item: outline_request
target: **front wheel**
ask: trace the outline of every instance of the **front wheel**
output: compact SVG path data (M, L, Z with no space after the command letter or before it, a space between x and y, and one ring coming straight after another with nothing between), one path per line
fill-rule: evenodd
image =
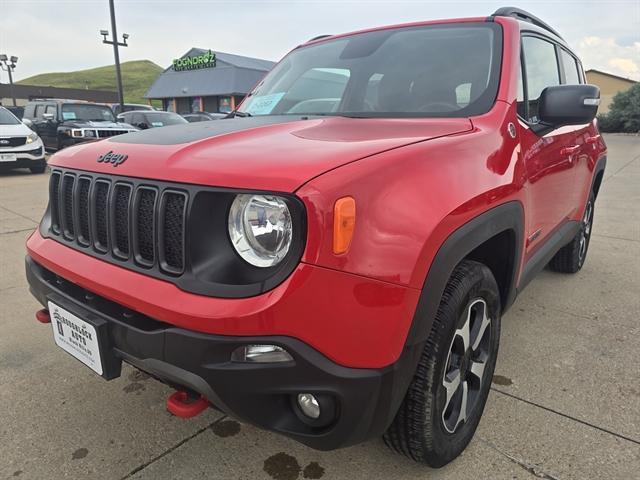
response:
M393 422L384 435L385 443L398 452L432 467L441 467L456 458L467 446L474 434L485 406L495 366L499 343L501 306L498 286L490 269L484 265L474 261L464 260L456 267L445 289L434 323L411 384Z

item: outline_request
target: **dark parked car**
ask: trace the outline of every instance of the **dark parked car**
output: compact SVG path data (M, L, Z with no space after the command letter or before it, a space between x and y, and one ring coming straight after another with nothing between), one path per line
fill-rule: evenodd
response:
M121 109L120 104L111 105L111 108L116 116L122 113L130 111L137 111L141 110L150 111L155 111L154 107L145 104L141 104L125 103Z
M162 127L172 125L189 123L183 117L175 113L162 111L131 111L118 115L119 120L132 125L140 129L145 129Z
M229 115L221 113L197 112L186 114L181 115L190 123L215 120L225 118Z
M59 150L68 146L87 141L110 137L138 130L130 125L118 122L110 108L106 105L70 100L48 99L31 101L25 106L24 119L30 120L32 124L31 128L40 136L47 150Z

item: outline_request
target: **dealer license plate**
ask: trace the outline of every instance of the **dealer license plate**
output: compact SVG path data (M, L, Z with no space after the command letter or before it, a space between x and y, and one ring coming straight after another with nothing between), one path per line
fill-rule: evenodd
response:
M100 375L104 374L99 345L97 330L89 323L57 305L49 301L48 307L51 318L52 327L55 343L61 348L82 362Z

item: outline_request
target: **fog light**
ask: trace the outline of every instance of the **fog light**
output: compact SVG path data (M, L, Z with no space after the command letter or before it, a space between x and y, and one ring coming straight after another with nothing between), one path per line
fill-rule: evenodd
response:
M248 346L239 347L232 353L231 360L237 362L275 363L293 361L293 359L289 353L281 347L274 345L246 345Z
M299 407L302 412L308 417L312 419L317 419L320 415L320 407L318 402L314 395L307 393L298 394L297 401Z

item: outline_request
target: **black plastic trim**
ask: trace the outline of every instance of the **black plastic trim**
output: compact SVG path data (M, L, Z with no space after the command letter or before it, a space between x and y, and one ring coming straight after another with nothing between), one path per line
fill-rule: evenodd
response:
M140 253L139 248L138 221L139 206L142 192L149 191L153 193L154 197L152 211L156 212L158 207L158 198L159 196L157 188L142 185L137 188L134 193L134 202L132 210L132 243L133 241L132 250L135 261L140 265L147 268L153 267L158 255L158 249L155 241L157 228L155 212L152 218L153 222L151 236L152 240L153 256L151 261L146 260Z
M409 345L426 341L430 332L446 285L457 264L476 248L493 237L506 231L512 231L515 237L514 254L514 261L511 269L509 289L501 311L505 312L515 299L518 274L518 267L524 243L524 211L520 202L512 201L493 208L485 212L466 223L453 232L440 247L429 269L405 345Z
M159 204L159 212L157 216L158 223L157 227L158 237L158 256L161 269L166 272L173 275L180 275L184 272L186 252L186 226L188 199L188 195L182 191L171 189L166 189L162 192ZM182 249L181 254L182 268L175 267L169 264L166 259L166 250L164 230L165 224L167 197L170 195L182 196L184 198L183 215L184 220L181 233L182 237Z
M562 39L561 35L554 29L548 25L548 24L537 17L522 9L514 7L502 7L495 11L491 16L498 17L509 17L532 24L549 32L561 39Z
M567 221L558 228L539 246L523 267L523 271L517 289L520 293L540 271L542 271L557 252L574 238L580 228L580 221Z

